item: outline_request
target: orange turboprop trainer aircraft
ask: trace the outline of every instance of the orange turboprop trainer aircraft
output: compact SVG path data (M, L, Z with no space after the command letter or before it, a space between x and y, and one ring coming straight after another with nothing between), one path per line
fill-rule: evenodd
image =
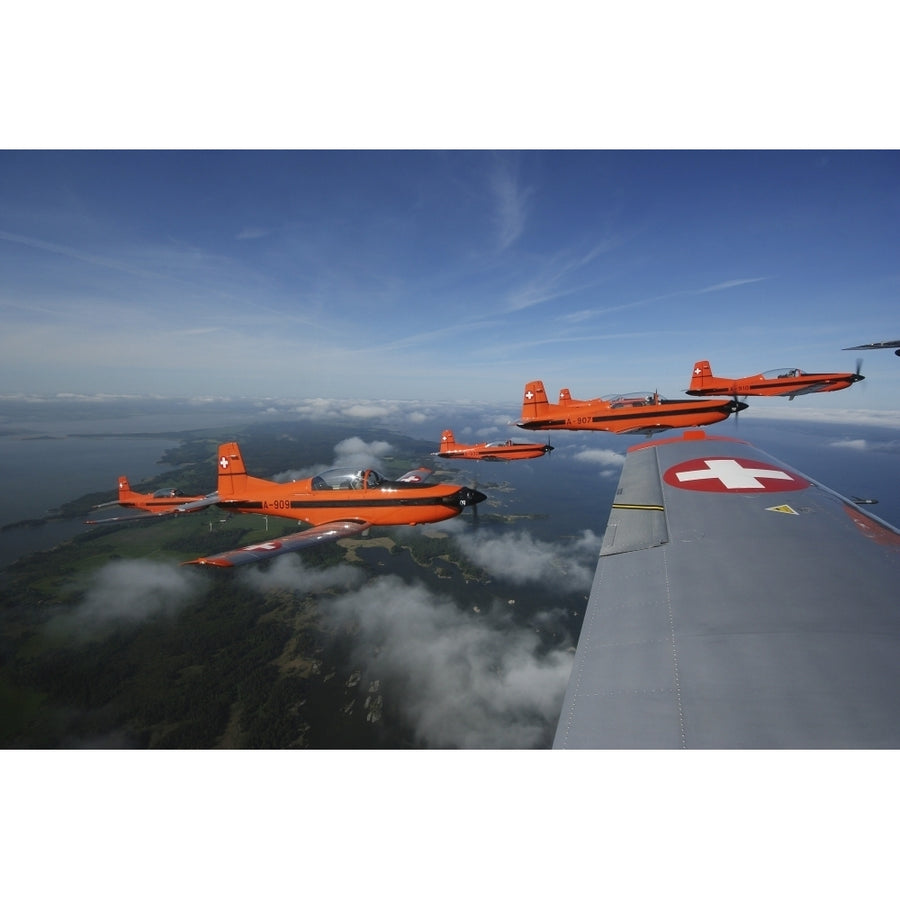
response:
M786 396L792 400L795 396L818 392L827 392L845 389L865 378L860 374L861 360L857 365L856 372L832 373L808 373L798 368L776 369L738 379L730 379L713 376L709 361L703 360L694 364L690 386L686 393L695 396Z
M118 500L96 505L94 509L104 508L117 505L126 508L138 510L138 514L105 518L98 520L90 520L85 524L99 524L148 518L146 514L157 516L170 514L174 512L190 512L184 506L205 499L201 496L185 496L181 491L174 489L162 489L152 493L140 493L132 490L127 477L123 475L118 478Z
M457 443L451 429L442 431L440 450L430 455L453 459L460 458L493 461L507 461L540 457L551 452L554 448L549 444L527 443L515 443L509 440L472 444Z
M523 400L521 421L516 423L518 427L529 430L596 430L624 434L651 434L673 428L692 427L710 424L724 420L731 414L747 408L747 404L732 400L726 402L711 400L674 401L665 399L655 392L642 392L614 395L588 400L572 399L568 388L561 389L558 404L549 404L542 380L526 384Z
M365 531L372 526L411 525L439 521L459 515L467 507L487 499L483 493L465 486L424 482L432 471L424 468L411 471L397 480L388 480L371 469L330 469L311 478L287 483L280 483L248 475L238 444L233 442L219 445L217 491L197 504L187 503L186 507L197 508L201 505L215 505L232 512L271 515L306 522L314 527L281 538L194 560L186 564L228 567L241 565Z

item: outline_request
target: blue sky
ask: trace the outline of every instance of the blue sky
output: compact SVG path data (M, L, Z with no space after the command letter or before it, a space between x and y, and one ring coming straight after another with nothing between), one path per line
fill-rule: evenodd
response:
M792 407L896 409L900 363L889 351L841 352L851 344L899 338L900 155L891 151L375 151L49 152L9 151L0 154L0 380L2 391L437 400L482 399L507 403L515 414L524 381L541 377L552 396L564 385L580 398L638 388L681 397L694 360L708 357L716 373L735 377L791 364L812 371L847 371L861 355L867 381L845 392L793 401Z

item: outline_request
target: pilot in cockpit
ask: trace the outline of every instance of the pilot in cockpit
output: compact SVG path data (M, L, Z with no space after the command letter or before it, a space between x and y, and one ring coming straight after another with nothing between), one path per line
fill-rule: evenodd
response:
M373 488L378 486L382 480L381 476L373 470L360 470L350 476L350 488L353 489Z

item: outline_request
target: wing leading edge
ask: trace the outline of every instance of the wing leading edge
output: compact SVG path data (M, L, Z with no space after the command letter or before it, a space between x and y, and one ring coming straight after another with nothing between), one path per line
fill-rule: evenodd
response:
M279 538L250 545L218 554L185 562L183 565L197 565L221 567L235 567L303 549L316 544L334 541L363 532L370 527L370 523L352 520L333 522L313 527Z
M845 499L746 443L689 431L684 437L641 444L629 452L610 515L554 743L554 748L851 748L900 747L900 599L900 532Z

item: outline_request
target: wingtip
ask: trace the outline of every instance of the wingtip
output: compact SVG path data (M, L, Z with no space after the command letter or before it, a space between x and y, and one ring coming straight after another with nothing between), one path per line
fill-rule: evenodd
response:
M184 566L193 565L205 567L226 568L231 568L234 564L226 559L202 558L198 558L198 559L182 562L181 565Z

